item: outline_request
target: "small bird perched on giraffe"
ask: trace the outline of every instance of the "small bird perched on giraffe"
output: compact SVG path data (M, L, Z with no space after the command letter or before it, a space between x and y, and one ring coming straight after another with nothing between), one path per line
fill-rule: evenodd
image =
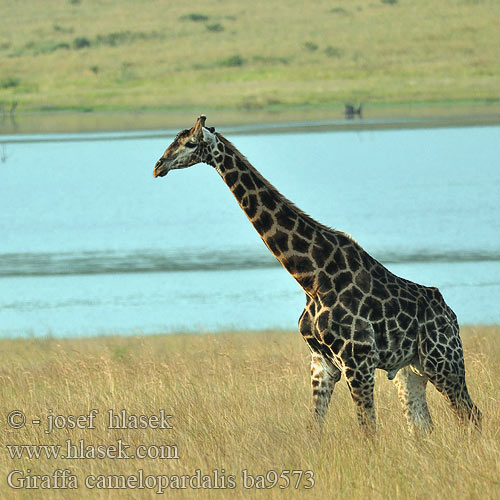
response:
M232 193L269 250L300 285L306 294L306 304L299 321L299 329L311 352L311 380L315 418L320 423L324 420L336 382L344 375L354 402L360 424L370 434L376 429L373 391L375 369L385 370L389 379L394 379L410 431L432 429L432 421L426 401L426 385L429 380L448 401L461 423L480 425L481 412L471 399L466 385L464 358L457 319L437 288L420 285L395 275L370 255L347 234L318 223L287 199L258 172L230 141L210 127L205 127L206 117L202 114L191 128L180 131L155 165L154 177L162 177L172 170L183 169L199 163L205 163L215 168Z

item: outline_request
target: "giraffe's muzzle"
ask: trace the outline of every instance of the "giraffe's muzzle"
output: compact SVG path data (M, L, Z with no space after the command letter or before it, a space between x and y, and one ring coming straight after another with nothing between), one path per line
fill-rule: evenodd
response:
M168 174L169 169L165 162L164 162L163 158L160 158L157 162L154 168L153 175L155 178L159 177L163 177Z

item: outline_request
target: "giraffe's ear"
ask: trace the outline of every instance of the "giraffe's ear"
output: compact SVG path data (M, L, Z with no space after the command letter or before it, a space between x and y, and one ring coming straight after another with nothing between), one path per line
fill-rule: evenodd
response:
M202 135L202 130L204 126L206 121L206 117L205 115L201 115L196 121L193 127L193 135L199 137L203 136Z

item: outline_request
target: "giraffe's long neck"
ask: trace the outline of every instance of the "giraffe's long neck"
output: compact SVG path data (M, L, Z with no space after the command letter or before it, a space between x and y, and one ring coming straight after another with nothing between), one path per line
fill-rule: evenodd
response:
M313 295L321 286L322 274L329 265L336 267L336 248L339 244L333 232L310 218L274 188L246 159L235 147L220 134L216 134L216 141L208 155L206 162L215 167L231 191L268 248L308 294Z

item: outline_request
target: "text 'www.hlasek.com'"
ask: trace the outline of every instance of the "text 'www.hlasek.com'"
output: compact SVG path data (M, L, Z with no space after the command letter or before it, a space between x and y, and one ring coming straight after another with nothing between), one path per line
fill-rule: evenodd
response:
M175 473L176 465L182 462L182 453L175 442L167 442L175 423L174 417L163 409L152 415L136 415L124 409L99 411L95 409L80 415L62 415L49 409L46 415L29 417L22 410L13 410L8 413L6 422L12 436L12 442L5 445L8 457L12 462L12 468L8 473L6 479L8 486L13 489L25 490L52 489L125 490L129 489L150 490L162 495L169 490L192 489L235 489L260 490L276 488L283 489L312 489L316 481L312 470L274 469L255 471L244 468L237 471L226 471L223 467L204 470L197 468L187 473ZM165 465L160 473L149 473L142 467L136 467L129 473L114 473L106 467L106 473L99 473L99 462L107 459L114 460L132 460L149 465L153 460ZM16 432L28 426L38 428L37 444L15 442ZM137 431L139 436L150 435L152 429L161 442L147 443L127 441L119 437L120 431L129 434ZM88 429L96 436L114 436L104 442L89 442L85 439L72 438L70 433ZM80 464L82 460L95 461L98 467L92 467L93 472L84 474L79 466L75 471L74 463ZM51 461L67 461L68 465L43 471L37 470L37 463L47 468ZM41 444L45 437L49 437L58 443ZM29 466L24 466L28 460Z

